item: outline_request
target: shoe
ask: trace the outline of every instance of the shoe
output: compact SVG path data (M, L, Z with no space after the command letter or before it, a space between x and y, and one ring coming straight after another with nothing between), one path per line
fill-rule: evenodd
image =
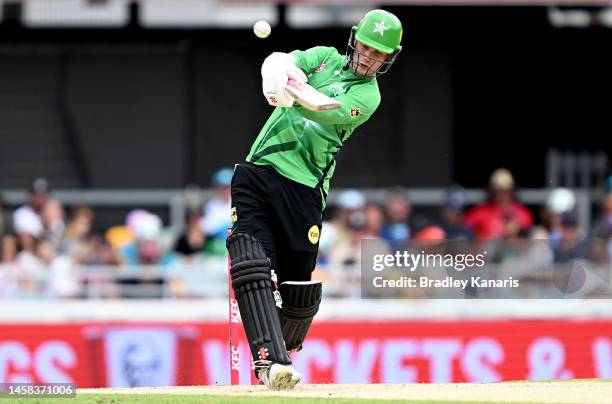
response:
M261 369L259 372L259 380L270 389L275 390L292 390L301 380L303 376L290 365L285 365L274 363L267 369Z

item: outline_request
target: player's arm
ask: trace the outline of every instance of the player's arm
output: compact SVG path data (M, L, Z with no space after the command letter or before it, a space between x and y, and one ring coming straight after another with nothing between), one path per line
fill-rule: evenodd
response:
M380 95L378 91L372 88L360 87L348 93L343 94L333 98L338 101L343 105L339 108L323 112L315 112L298 105L293 108L303 116L310 120L323 124L350 125L359 125L367 121L377 108L380 102Z
M299 50L295 50L288 54L295 58L295 64L307 74L312 73L331 55L337 50L332 47L317 46L304 51Z

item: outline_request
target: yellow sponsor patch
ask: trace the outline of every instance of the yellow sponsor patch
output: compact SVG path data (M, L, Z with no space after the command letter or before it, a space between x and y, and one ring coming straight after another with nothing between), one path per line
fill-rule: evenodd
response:
M232 224L236 222L237 220L237 216L236 207L232 207L231 210L231 218Z
M320 233L319 229L317 225L313 225L308 231L308 239L312 244L316 244L319 241Z

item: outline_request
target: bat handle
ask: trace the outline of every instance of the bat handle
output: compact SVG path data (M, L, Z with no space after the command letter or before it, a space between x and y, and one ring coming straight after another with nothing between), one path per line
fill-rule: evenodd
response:
M297 81L292 79L288 79L287 86L289 86L300 89L300 83Z

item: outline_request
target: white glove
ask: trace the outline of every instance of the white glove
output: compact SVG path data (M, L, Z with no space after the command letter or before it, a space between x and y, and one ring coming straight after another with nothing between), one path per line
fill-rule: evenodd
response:
M289 107L293 106L294 98L286 92L285 87L289 79L301 82L307 82L307 78L303 71L296 66L294 57L285 53L275 52L266 58L261 69L263 94L270 105L280 107Z

